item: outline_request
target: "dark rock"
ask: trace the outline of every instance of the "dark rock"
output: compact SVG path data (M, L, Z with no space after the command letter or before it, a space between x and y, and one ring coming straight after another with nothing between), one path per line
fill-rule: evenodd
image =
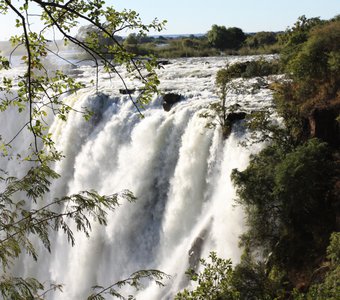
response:
M107 94L101 93L99 93L91 97L91 101L88 103L90 103L87 107L93 114L90 120L89 124L92 130L102 121L104 114L108 107L112 105L113 101Z
M170 111L170 110L172 106L173 105L166 103L168 102L163 102L162 106L163 106L164 111L168 111L166 112Z
M162 106L163 104L163 109L166 111L170 111L170 110L173 105L181 100L181 95L174 93L169 93L164 95L163 96L163 101Z
M197 270L199 265L199 261L201 257L201 255L205 240L209 232L210 228L210 223L207 228L203 229L196 238L192 244L188 253L189 255L189 265L190 269Z
M202 250L202 248L204 244L204 238L199 236L199 237L196 238L189 251L189 264L190 268L196 270L198 267L199 262Z
M179 100L180 102L181 95L174 93L168 93L164 95L163 98L164 101L170 104L174 104L178 102Z
M158 65L162 65L162 66L170 64L171 63L167 60L158 60L157 63Z
M245 118L247 114L244 112L233 112L228 114L227 119L229 122L234 123L236 121L245 119Z
M222 127L222 131L223 139L227 139L231 133L233 125L237 121L245 119L245 118L247 114L246 112L232 112L228 114L226 119Z
M122 94L132 94L137 90L135 89L119 89L119 93Z

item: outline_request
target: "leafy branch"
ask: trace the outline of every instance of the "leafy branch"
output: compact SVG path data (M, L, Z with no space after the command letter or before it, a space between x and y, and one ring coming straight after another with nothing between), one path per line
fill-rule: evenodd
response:
M105 300L105 295L109 295L123 300L128 299L134 299L133 296L129 295L128 298L125 297L119 292L116 290L124 286L130 286L138 290L143 287L142 282L145 279L151 280L155 282L158 286L164 286L162 280L171 278L170 276L161 271L155 270L141 270L131 274L128 278L119 281L107 287L98 286L94 286L93 288L95 292L88 297L87 300Z
M46 147L44 137L46 130L41 119L46 113L48 107L65 121L67 115L73 108L69 107L60 100L60 95L77 91L85 86L59 70L52 75L45 69L43 59L47 57L48 53L55 55L59 58L68 61L61 55L49 49L49 42L44 36L47 30L60 32L65 43L71 43L82 49L90 56L96 67L96 87L98 92L98 80L99 66L103 66L104 70L109 73L115 73L120 79L124 87L128 89L125 79L117 69L117 65L125 65L129 73L134 75L144 86L141 90L141 95L134 100L130 94L130 99L140 114L142 106L151 99L153 93L157 92L158 79L155 70L159 67L154 59L144 61L137 58L126 50L115 37L118 32L126 29L139 30L140 34L145 34L151 29L161 31L166 21L160 22L156 19L148 25L143 24L137 13L133 11L126 11L118 12L112 7L105 7L105 1L95 1L71 0L66 2L62 1L44 1L38 0L22 1L21 6L8 0L4 0L0 5L0 9L5 12L12 10L17 16L17 27L21 27L23 31L22 35L12 37L11 41L15 51L19 45L24 46L26 54L20 58L28 69L23 76L19 76L17 95L11 98L7 98L13 89L13 80L4 78L0 89L6 92L1 101L1 109L5 110L8 106L18 106L19 112L25 110L27 105L29 119L26 124L33 135L33 153L31 157L41 161L41 154L38 140L40 139ZM72 34L71 30L84 21L91 25L96 31L91 33L83 40ZM38 34L30 29L31 19L39 16L44 23L44 27ZM104 35L110 42L103 48L98 41L98 33ZM2 68L9 68L8 60L1 57ZM35 5L35 13L30 12ZM36 8L40 8L40 13L36 13ZM44 101L46 97L50 105ZM4 143L8 147L10 143Z

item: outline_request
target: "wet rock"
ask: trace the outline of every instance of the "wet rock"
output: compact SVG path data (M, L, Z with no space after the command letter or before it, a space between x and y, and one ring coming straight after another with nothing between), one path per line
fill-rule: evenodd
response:
M104 114L106 110L112 103L112 101L107 94L101 93L100 93L92 97L90 104L92 104L88 106L89 109L92 113L93 114L90 120L90 125L91 123L92 128L94 128L102 121L103 117Z
M199 261L201 257L202 251L206 237L207 237L210 228L210 224L208 227L201 231L194 241L191 245L189 252L188 250L189 260L189 265L190 269L197 270L199 265Z
M246 112L232 112L230 113L229 113L223 126L222 127L222 134L224 139L227 139L231 133L234 123L240 120L246 119L245 118L247 114Z
M228 114L227 119L230 123L231 121L231 125L235 122L239 120L241 120L245 119L245 118L247 114L244 112L233 112Z
M163 104L163 109L166 111L170 111L173 105L181 100L181 96L180 94L172 93L168 93L163 95L163 101L162 106Z
M119 93L124 95L129 94L133 94L136 90L137 89L119 89Z
M204 238L200 236L196 238L191 247L188 254L189 254L189 263L190 269L192 269L196 270L198 267L199 261L204 243Z
M158 59L157 64L162 66L170 64L171 63L167 60L159 60Z

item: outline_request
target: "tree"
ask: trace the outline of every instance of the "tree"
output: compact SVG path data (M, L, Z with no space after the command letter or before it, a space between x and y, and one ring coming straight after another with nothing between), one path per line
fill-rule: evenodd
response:
M309 257L305 257L304 261L312 262L318 252L326 246L322 235L331 231L334 225L331 207L329 203L328 195L331 189L330 179L334 170L331 165L331 160L327 152L327 145L315 139L311 139L306 143L287 153L285 148L278 144L271 145L252 158L247 169L241 172L233 170L232 178L236 185L240 203L244 206L247 213L248 233L243 237L244 244L250 243L253 249L260 249L266 255L271 255L271 260L284 267L288 268L292 266L300 267L302 262L299 258L302 253L306 253L308 248ZM324 232L319 232L322 226Z
M129 44L127 45L132 45L136 46L138 43L138 38L136 34L134 33L132 33L128 35L124 41L124 43Z
M219 26L215 24L215 26L214 24L209 32L208 30L207 36L209 44L210 44L214 47L221 50L225 49L225 37L227 33L226 28L225 26Z
M109 37L104 36L104 33L93 25L88 25L86 26L82 26L80 27L76 36L77 39L83 42L90 36L94 34L98 35L98 39L99 45L103 46L100 50L103 54L108 50L106 50L111 44L112 46L112 39ZM116 35L114 37L117 42L121 43L124 39L120 36Z
M135 30L144 35L151 29L162 30L164 23L156 20L149 24L144 24L135 11L117 11L112 7L106 7L104 1L63 0L51 1L36 0L15 2L8 0L1 0L0 9L3 14L10 12L15 14L17 27L22 28L22 34L10 38L14 48L12 55L20 47L24 49L25 54L21 56L21 62L26 68L25 73L17 74L17 80L4 76L0 88L0 111L5 112L10 108L18 111L25 120L24 125L11 140L6 140L0 137L2 156L6 159L18 159L21 168L28 170L22 178L16 178L11 175L11 170L0 170L1 191L0 196L0 260L3 268L0 277L0 294L6 299L42 299L47 292L62 288L57 284L48 288L33 278L14 277L8 274L9 267L23 252L27 252L33 259L38 260L36 246L32 241L36 237L49 252L50 250L50 231L63 231L71 245L75 244L71 223L75 224L76 230L84 232L87 237L90 233L92 223L106 224L108 211L115 209L120 199L135 201L134 197L128 190L111 195L100 195L94 191L85 191L55 199L51 203L43 204L43 200L53 180L60 176L51 168L54 162L62 159L62 154L56 150L45 120L48 114L53 114L55 118L66 120L69 112L73 109L60 99L63 94L75 92L85 86L61 71L49 72L44 64L44 60L49 53L60 57L60 53L52 51L51 44L46 37L49 31L60 33L65 44L71 43L82 49L93 61L97 69L102 68L108 72L118 74L126 88L125 80L117 71L116 65L125 65L128 71L144 84L143 92L134 104L138 112L148 102L152 94L157 91L158 78L155 69L157 65L155 60L136 60L134 55L127 52L115 36L126 29ZM97 287L90 299L103 299L103 294L121 297L116 288L127 283L137 288L142 278L152 278L159 282L166 274L153 270L142 270L134 274L129 278L107 288ZM14 156L13 140L21 138L21 133L26 130L30 131L33 138L28 154ZM71 33L81 23L87 23L93 29L82 39ZM0 56L0 69L9 69L11 65L11 58ZM44 24L39 32L32 31L31 25L38 17ZM83 110L85 119L91 118L91 112ZM108 41L103 47L99 42L102 36ZM28 209L30 203L36 203L36 209Z
M236 49L240 48L243 42L245 41L246 37L246 36L242 30L243 29L241 29L237 27L232 27L227 29L228 34L227 37L226 46L227 44L227 49Z
M278 110L285 120L286 125L291 128L291 130L297 138L307 138L311 136L317 137L337 147L340 143L340 133L337 119L340 114L340 99L339 95L340 77L339 73L340 57L340 49L339 45L340 37L340 21L336 19L328 21L321 21L318 19L308 19L302 18L293 28L286 33L284 46L281 57L281 64L290 80L277 86L277 90L275 96ZM327 114L327 122L320 123L321 119L318 119L318 115Z
M311 286L306 294L299 292L296 289L293 294L295 300L311 300L309 299L321 300L325 299L332 300L336 300L340 292L339 282L340 270L340 232L333 232L330 237L330 243L327 249L327 264L319 269L319 271L327 271L320 283L320 278L318 278L312 286Z
M223 300L221 299L235 300L240 299L238 291L232 286L233 275L232 264L230 260L218 258L215 252L211 252L209 256L210 262L209 262L204 259L200 259L200 263L204 269L198 273L193 270L188 270L187 274L190 280L198 283L195 289L190 291L186 289L176 295L175 300Z
M255 33L257 34L249 35L246 40L246 45L250 47L251 48L257 48L264 47L266 46L275 44L277 41L277 34L274 32L268 32L263 31L259 32Z
M242 93L254 93L262 87L264 86L268 86L268 82L262 77L278 73L278 62L274 60L272 61L267 61L263 59L255 60L237 63L228 66L219 70L216 74L215 85L217 89L217 94L219 97L219 101L212 103L208 105L208 111L201 114L201 116L211 120L207 123L207 128L214 128L217 126L221 126L223 137L227 138L231 132L233 123L237 120L244 119L247 113L243 112L240 112L240 105L237 104L227 105L227 96L228 92L232 91L239 94ZM253 78L256 77L256 83L252 84L251 90L241 82L236 83L232 81L237 78Z
M287 80L275 84L274 102L279 116L283 121L281 125L273 123L265 113L259 112L248 124L253 129L260 130L262 139L268 143L262 151L251 157L249 166L243 171L233 170L232 178L236 186L239 201L245 209L248 228L246 233L241 238L241 242L255 259L264 262L267 279L272 279L272 273L279 274L287 283L285 289L291 290L296 286L301 285L301 278L306 278L303 283L306 289L313 283L313 275L325 261L325 251L329 237L336 228L337 213L334 208L338 206L339 187L335 184L339 180L338 165L338 149L332 144L337 138L335 134L330 141L321 136L318 140L306 131L306 119L314 109L339 112L338 99L338 73L331 71L338 63L336 58L338 51L338 21L321 22L317 19L308 20L303 18L297 22L295 29L290 30L283 36L286 40L280 62L285 68ZM336 294L334 279L339 269L334 269L325 281L325 285L314 287L307 294L307 299L318 299L315 292L319 288L325 288L330 295L321 293L320 299ZM254 267L246 267L247 273L254 274ZM316 120L314 125L318 128L320 120ZM330 116L326 122L334 122Z
M216 25L213 25L210 31L208 31L207 35L208 41L212 46L220 50L231 49L238 49L244 41L246 38L245 34L243 32L240 28L235 27L229 28L228 29L224 26L219 26L215 24Z
M313 28L324 23L320 18L312 18L308 19L304 16L299 17L297 21L292 28L290 28L282 35L280 35L280 41L284 46L281 52L281 60L283 65L295 55L293 54L299 51L301 45L307 41L310 30Z

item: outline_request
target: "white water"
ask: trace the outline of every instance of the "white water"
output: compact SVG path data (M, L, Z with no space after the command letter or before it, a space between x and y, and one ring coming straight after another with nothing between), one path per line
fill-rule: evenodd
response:
M161 91L179 93L185 98L168 112L163 111L160 97L155 96L152 103L144 112L144 118L140 118L128 97L119 95L118 89L122 87L118 79L101 74L99 82L101 94L97 96L93 90L82 91L65 100L79 107L90 106L96 113L95 121L83 122L81 114L71 113L67 123L55 119L50 128L58 148L67 157L56 165L57 172L62 175L61 179L54 183L51 198L88 189L96 189L99 193L110 194L126 189L131 190L138 199L136 203L124 203L114 212L108 216L108 227L93 225L91 238L87 239L83 234L76 233L76 245L71 249L62 233L53 237L53 247L51 256L42 248L38 264L26 257L17 267L17 272L22 276L36 276L43 281L48 280L64 284L64 293L51 293L48 299L86 299L91 287L97 284L104 286L129 276L132 272L142 269L158 269L172 276L166 287L161 288L151 285L136 294L137 299L148 300L169 299L186 284L184 272L190 267L189 253L195 252L190 260L191 264L196 264L198 256L207 257L210 251L216 251L218 256L232 259L234 263L239 260L238 237L243 227L243 216L240 208L234 206L235 191L229 178L232 168L244 169L247 165L250 151L255 152L259 149L245 149L238 144L247 136L240 124L236 125L228 139L224 142L219 128L209 129L205 127L207 120L199 116L209 102L217 100L214 85L216 71L235 58L199 58L174 60L160 71ZM229 104L238 103L246 110L252 110L269 104L271 100L270 90L263 90L259 93L243 95L229 94ZM93 76L93 69L83 66L80 79L88 83ZM0 162L3 168L11 168L10 163ZM5 125L9 121L2 118L0 122ZM16 130L8 128L9 136Z

